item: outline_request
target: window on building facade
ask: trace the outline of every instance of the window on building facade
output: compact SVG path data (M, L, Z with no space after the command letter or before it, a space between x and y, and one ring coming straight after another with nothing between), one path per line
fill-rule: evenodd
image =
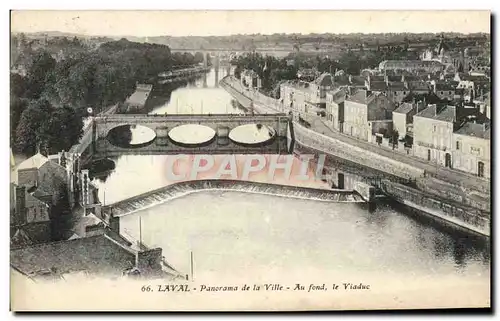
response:
M460 150L460 141L457 141L456 144L456 149L459 150Z
M437 129L435 124L433 127L433 132L436 132L436 128Z
M481 149L481 148L476 147L472 146L471 145L470 150L471 154L480 155Z

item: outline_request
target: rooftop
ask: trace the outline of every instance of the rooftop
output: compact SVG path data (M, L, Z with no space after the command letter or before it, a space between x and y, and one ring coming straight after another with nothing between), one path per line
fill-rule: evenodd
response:
M397 109L392 112L397 113L406 114L411 111L412 111L415 106L413 104L409 103L402 103Z
M383 76L370 76L370 81L373 82L385 82L385 77Z
M419 81L411 81L413 82L408 82L408 86L410 90L417 91L429 91L430 89L429 84L425 82Z
M370 84L370 90L373 91L387 91L388 89L388 87L385 81L371 81Z
M110 272L121 275L122 271L133 266L135 259L135 254L129 249L125 248L114 241L106 235L95 236L64 241L47 243L16 249L10 250L10 264L26 275L36 275L48 271L56 271L61 274L66 273L71 273L84 271L97 273Z
M491 131L489 124L485 123L482 124L473 122L467 122L454 133L462 135L472 136L484 139L490 139Z
M438 61L433 61L413 60L388 60L381 62L379 65L379 69L383 70L388 68L390 69L394 69L400 67L443 67L442 63Z
M366 78L362 76L354 76L350 77L350 84L356 86L365 86L365 82Z
M346 98L346 93L344 89L339 89L339 90L332 92L326 94L332 96L333 100L333 102L338 103L336 104L343 102Z
M436 82L436 91L453 91L456 89L456 85L458 85L454 82Z
M345 99L345 100L367 105L371 103L374 99L380 95L380 93L372 93L368 95L367 96L367 91L363 90L361 90L352 95Z
M44 164L49 161L49 159L40 153L37 153L37 154L25 160L18 165L15 169L16 171L19 170L36 168L38 169L39 168Z
M392 82L388 84L388 86L389 90L394 91L400 91L407 90L405 83L397 81L398 82Z
M416 116L448 122L454 122L456 119L456 108L453 106L437 106L435 103L434 105L430 105L425 109L418 113Z

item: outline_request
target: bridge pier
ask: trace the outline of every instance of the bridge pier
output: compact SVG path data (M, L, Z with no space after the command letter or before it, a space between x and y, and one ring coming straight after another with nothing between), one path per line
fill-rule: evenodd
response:
M156 146L167 146L168 144L168 138L169 128L165 126L159 126L161 127L157 127L155 131L156 137L155 142Z
M225 146L229 144L229 138L230 128L225 126L218 126L217 129L216 133L217 137L217 144L220 146Z
M156 128L155 133L157 138L161 138L168 137L169 129L169 128L165 126L161 126Z

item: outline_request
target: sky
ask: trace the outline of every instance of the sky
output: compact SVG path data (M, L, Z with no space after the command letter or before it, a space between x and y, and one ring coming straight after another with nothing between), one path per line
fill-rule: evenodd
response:
M11 28L13 32L24 32L57 31L89 35L118 36L137 36L141 37L152 36L221 36L234 34L313 33L377 33L400 32L418 33L427 32L458 32L463 33L490 32L490 11L484 11L287 11L90 11L51 11L17 10L11 12Z

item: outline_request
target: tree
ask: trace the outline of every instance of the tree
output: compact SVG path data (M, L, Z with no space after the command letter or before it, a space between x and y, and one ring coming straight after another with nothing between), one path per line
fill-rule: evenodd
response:
M10 122L11 144L15 146L16 138L16 129L19 122L22 114L23 112L26 108L28 104L28 100L23 98L19 98L15 96L11 96L10 103Z
M10 92L12 96L19 97L19 98L24 97L27 89L27 86L26 79L20 75L16 73L11 73L10 76Z
M38 99L41 95L44 89L46 76L48 74L55 68L56 62L47 51L41 51L36 54L33 58L30 65L28 66L27 75L28 84L27 89L27 97L34 99Z
M22 154L31 155L35 154L37 147L43 144L43 140L47 137L40 137L42 127L46 126L49 117L53 109L51 105L46 100L40 101L31 101L26 109L22 113L19 123L16 130L16 138L17 148Z
M203 53L199 52L196 52L194 58L194 62L198 63L202 63L204 61L204 57Z
M57 152L61 150L69 150L72 145L76 143L82 134L83 120L83 114L82 110L76 110L67 106L55 108L46 100L41 99L35 101L31 101L28 106L22 113L21 117L16 129L16 139L17 149L22 153L28 155L33 155L39 148L41 152L49 153Z

